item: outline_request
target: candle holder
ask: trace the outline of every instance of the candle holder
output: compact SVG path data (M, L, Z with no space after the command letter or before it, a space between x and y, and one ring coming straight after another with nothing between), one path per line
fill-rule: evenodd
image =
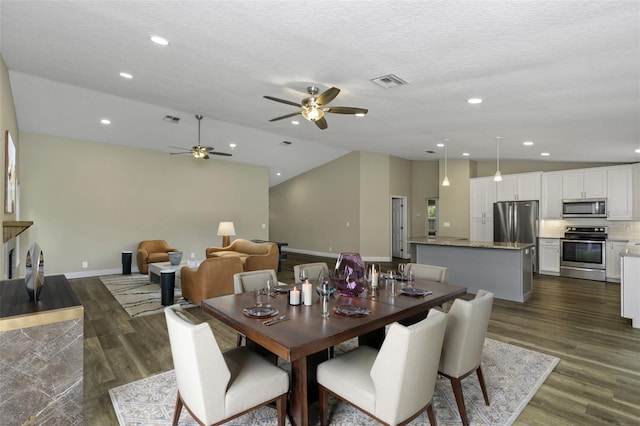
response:
M367 282L368 290L375 292L379 286L380 272L380 265L376 263L368 263L366 267L366 271L365 276Z
M294 287L294 289L288 290L287 295L287 300L289 305L294 306L298 306L302 303L301 296L301 291Z

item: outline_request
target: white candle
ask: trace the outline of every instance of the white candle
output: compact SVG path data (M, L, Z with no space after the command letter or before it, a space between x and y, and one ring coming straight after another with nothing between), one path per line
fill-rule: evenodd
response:
M379 275L378 271L374 270L372 273L371 284L372 288L377 288L378 284Z
M293 305L299 305L300 303L300 292L294 285L294 287L290 292L290 304Z
M302 284L302 296L304 305L312 305L312 298L313 294L312 291L312 286L307 280L306 282Z

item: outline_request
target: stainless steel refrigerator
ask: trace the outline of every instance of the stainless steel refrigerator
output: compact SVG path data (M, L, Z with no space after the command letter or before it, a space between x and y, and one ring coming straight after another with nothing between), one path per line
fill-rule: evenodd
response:
M533 271L538 272L538 245L539 213L539 201L510 201L508 202L498 202L494 203L493 211L494 229L494 242L509 242L532 243L535 245L532 252Z

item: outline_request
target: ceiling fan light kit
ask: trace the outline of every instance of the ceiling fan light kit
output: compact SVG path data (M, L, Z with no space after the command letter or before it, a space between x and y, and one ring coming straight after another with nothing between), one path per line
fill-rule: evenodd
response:
M319 88L315 86L310 86L306 88L310 96L305 98L299 103L269 96L264 96L266 99L299 107L300 111L271 119L270 121L276 121L295 116L300 114L307 120L315 123L317 127L323 130L327 128L327 123L325 117L325 113L349 114L359 116L364 116L368 111L368 109L351 107L331 107L325 106L330 102L340 93L340 88L332 87L317 96Z

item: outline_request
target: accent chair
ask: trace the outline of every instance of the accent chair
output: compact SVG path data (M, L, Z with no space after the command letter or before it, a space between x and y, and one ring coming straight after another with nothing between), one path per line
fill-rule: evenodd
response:
M166 262L169 260L168 252L179 251L177 248L173 248L164 240L144 240L139 243L137 250L137 264L139 272L143 274L148 274L148 263Z
M183 297L198 305L204 299L230 294L234 293L233 283L235 274L244 270L240 259L233 257L227 257L225 258L210 258L202 261L197 269L186 266L181 267L181 288Z

